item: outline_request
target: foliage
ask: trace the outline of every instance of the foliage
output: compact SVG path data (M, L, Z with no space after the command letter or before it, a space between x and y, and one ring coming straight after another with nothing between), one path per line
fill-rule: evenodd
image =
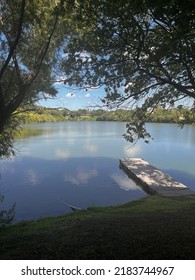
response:
M25 110L37 100L51 96L55 96L57 92L53 85L57 75L57 66L59 49L64 39L64 34L60 33L61 28L60 25L65 23L60 14L62 9L62 5L64 1L56 0L49 1L45 0L30 1L24 0L3 0L0 4L0 94L0 130L1 144L5 146L13 141L10 131L13 127L12 123L15 123L15 117L18 111ZM2 149L0 155L6 155ZM54 67L56 71L54 74Z
M0 156L1 158L5 157L7 158L11 157L15 155L14 142L14 138L15 134L19 129L20 131L20 122L18 117L12 117L6 124L4 127L3 133L0 133Z
M96 120L99 121L126 121L126 122L130 120L132 116L132 111L119 109L120 110L110 111L103 111L101 115L97 116Z
M3 227L10 224L13 221L15 213L15 204L8 210L0 210L0 227ZM0 204L3 201L4 197L4 195L3 197L0 193Z
M93 110L81 109L72 111L65 108L64 109L52 108L47 108L39 106L33 106L29 112L24 112L17 115L20 117L20 121L24 124L35 123L47 122L70 121L72 120L77 121L85 121L83 120L92 121L114 121L129 122L135 113L134 110L123 110L125 109L110 110L112 111L99 109L97 110ZM184 123L194 124L195 116L195 110L184 107L164 109L158 104L148 116L148 122L167 123L176 123L180 125Z
M152 113L149 118L149 121L152 122L177 123L181 125L188 123L192 123L192 125L195 121L195 112L194 108L189 109L189 108L182 107L176 108L164 109L160 106L156 106L158 107L155 107Z
M123 0L117 1L99 0L95 1L91 0L53 0L49 1L45 0L30 1L26 0L2 0L0 4L0 133L1 146L0 156L7 155L5 145L13 145L12 130L17 127L16 122L17 114L29 109L40 98L54 97L57 92L54 85L55 81L64 81L70 85L76 85L83 88L98 86L104 86L107 93L106 97L102 99L103 105L110 109L121 107L134 109L129 122L126 138L131 141L149 136L145 130L144 123L148 121L155 107L159 104L164 109L168 109L167 105L173 105L175 101L187 98L194 99L194 1L168 0L163 1L145 0ZM89 115L79 113L79 119L89 119ZM113 113L112 119L121 118ZM31 119L36 119L35 115L31 114ZM72 118L78 113L74 111ZM70 119L70 114L65 116ZM184 119L188 119L187 114ZM122 119L126 119L125 115Z
M21 112L22 119L23 117L23 122L24 124L33 123L52 122L54 122L63 121L67 119L63 116L62 112L60 112L57 110L45 109L44 112L37 111L33 111L22 113Z
M67 76L66 83L83 87L105 86L107 94L102 103L109 108L119 107L123 106L135 109L127 128L126 140L133 141L137 138L146 138L150 137L145 128L145 124L153 110L158 104L165 109L173 105L176 101L187 100L192 105L195 97L194 62L194 16L195 6L192 0L183 1L177 0L154 1L148 0L122 0L118 1L98 0L84 0L80 1L73 1L72 16L74 24L74 29L64 49L67 54L63 60L61 66Z

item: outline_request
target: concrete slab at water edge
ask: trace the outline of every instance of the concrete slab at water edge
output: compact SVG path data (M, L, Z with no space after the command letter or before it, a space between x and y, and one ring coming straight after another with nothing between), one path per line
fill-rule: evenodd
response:
M125 172L128 175L133 179L138 182L143 186L144 191L145 191L150 194L154 194L156 193L168 196L192 195L195 195L195 192L189 189L188 187L181 183L176 181L170 176L166 174L157 168L151 165L146 161L140 158L126 158L124 159L120 159L120 166Z

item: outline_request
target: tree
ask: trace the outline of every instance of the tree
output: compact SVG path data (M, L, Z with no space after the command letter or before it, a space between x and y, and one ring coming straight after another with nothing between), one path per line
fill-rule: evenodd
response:
M45 0L30 1L26 0L2 0L0 3L0 90L0 155L8 155L13 152L13 130L18 127L18 122L16 116L20 111L24 110L41 98L49 96L55 96L57 92L53 84L57 75L53 71L57 64L60 46L65 36L60 33L60 24L62 24L62 19L60 22L61 13L63 10L64 1L56 0L49 1Z
M145 128L145 123L155 107L159 105L165 108L169 105L173 105L177 101L188 99L195 100L195 86L194 71L195 67L194 24L194 16L195 6L194 1L190 0L183 1L179 0L115 0L111 1L105 0L84 0L80 1L74 1L72 17L76 27L73 32L68 43L64 46L64 50L67 54L61 65L67 76L67 83L81 87L105 86L106 97L101 101L110 108L123 106L136 108L130 121L127 125L126 139L132 142L136 139L150 137Z

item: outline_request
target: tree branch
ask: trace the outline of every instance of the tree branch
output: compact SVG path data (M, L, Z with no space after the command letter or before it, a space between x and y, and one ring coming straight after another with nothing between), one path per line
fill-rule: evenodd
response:
M8 94L9 90L11 86L14 75L15 70L14 68L10 77L9 83L5 92L4 97L4 98L6 102L6 98Z
M37 77L39 73L45 57L49 48L51 42L52 36L53 38L54 31L55 31L58 20L58 15L59 17L58 12L55 17L55 19L53 27L50 34L46 45L43 53L41 57L40 62L37 68L37 70L33 77L32 78L28 83L27 86L30 86Z
M17 46L19 42L21 35L22 31L22 27L23 23L24 15L26 1L24 0L22 0L21 9L20 19L19 22L17 35L14 42L13 43L10 47L9 53L6 60L5 61L3 66L0 71L0 81L10 61Z
M0 119L4 111L5 105L3 93L1 83L0 86Z

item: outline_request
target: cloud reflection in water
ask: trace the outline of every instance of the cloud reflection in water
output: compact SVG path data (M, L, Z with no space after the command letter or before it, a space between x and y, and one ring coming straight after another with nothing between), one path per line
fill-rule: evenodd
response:
M94 169L90 170L78 169L76 170L74 175L70 174L64 176L64 181L69 182L72 184L77 185L82 185L88 183L88 181L92 178L97 176L98 174L97 170Z
M135 182L131 180L127 177L119 174L120 175L112 174L111 177L119 186L122 189L127 191L134 190L140 190L141 192L141 189Z
M38 181L38 176L36 172L34 172L36 171L32 169L28 169L26 172L26 177L25 175L27 183L31 183L34 187L35 186L37 185L39 180Z
M87 140L84 147L86 151L90 154L92 154L96 155L98 150L98 145L95 144L90 142L88 138Z
M55 151L55 155L57 159L68 159L69 158L71 154L70 151L63 149L58 149Z
M137 155L141 154L142 150L141 145L140 146L137 142L137 144L133 146L129 145L124 145L124 153L125 155L130 157L131 156L139 156Z

